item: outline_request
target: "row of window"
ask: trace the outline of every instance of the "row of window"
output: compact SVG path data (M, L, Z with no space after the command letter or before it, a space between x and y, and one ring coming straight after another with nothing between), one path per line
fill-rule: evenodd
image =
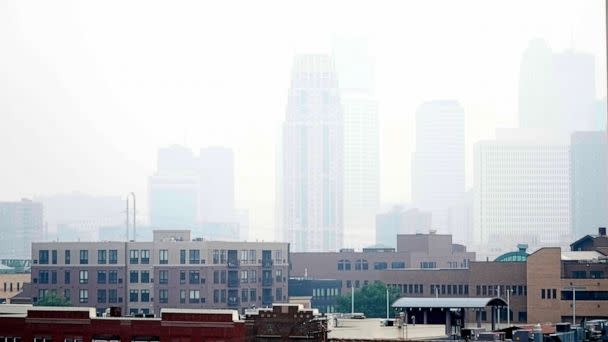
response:
M604 272L602 271L597 270L593 271L589 271L589 275L588 276L587 271L583 270L579 271L574 271L571 273L571 277L575 279L585 279L589 278L594 279L604 279L605 277Z
M523 296L527 296L527 286L523 285L476 285L476 296L485 296L502 297L506 297L506 294L508 291L510 296L517 295Z
M149 264L150 262L150 250L146 249L139 250L135 249L131 249L130 251L129 249L129 263L132 264L139 264L137 263L145 264Z
M340 295L340 292L338 288L314 288L312 293L313 297L323 297L325 298L330 297L334 297Z
M117 264L118 256L118 251L115 249L108 250L97 250L97 264ZM57 250L52 250L49 252L49 250L39 250L38 263L43 265L48 264L57 264L58 260L58 254ZM89 250L79 250L79 263L84 265L89 263ZM64 264L71 264L71 250L64 250ZM49 259L49 255L50 253L50 261ZM148 253L149 256L149 250Z
M541 289L541 299L556 299L557 297L557 289Z
M360 271L369 270L369 264L367 260L363 259L357 259L354 263L354 271ZM337 266L337 271L348 271L352 270L351 264L350 260L343 259L338 261ZM388 262L373 262L373 270L381 270L388 269ZM406 263L402 261L394 261L390 263L392 269L406 269Z
M131 303L140 301L143 302L149 302L151 301L150 296L150 290L146 289L136 290L138 289L131 289L129 292L129 302L132 302ZM98 291L98 299L99 297L99 289ZM98 301L100 303L104 303L99 301Z
M433 284L429 286L431 294L438 295L469 295L469 284Z
M104 271L106 270L97 271L97 283L100 284L107 284L105 283L114 284L121 283L121 279L118 278L118 271L114 270ZM34 283L45 284L57 284L58 280L57 275L58 271L39 270L38 274L38 278L34 278ZM89 270L79 270L78 275L79 275L78 282L80 284L89 284ZM64 273L64 284L71 284L71 271L67 270ZM149 271L142 271L142 273L145 272L147 273Z
M4 282L4 292L7 292L20 291L22 283L18 282L14 283L12 282L6 283L8 282ZM14 285L15 283L15 287Z

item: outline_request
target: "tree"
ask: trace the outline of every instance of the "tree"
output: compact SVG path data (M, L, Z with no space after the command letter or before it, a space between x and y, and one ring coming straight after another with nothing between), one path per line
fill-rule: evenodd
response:
M37 306L70 306L71 304L69 300L54 293L51 293L45 296L36 303L34 304Z
M377 281L373 283L365 286L358 290L356 290L354 295L355 299L354 312L361 312L367 317L375 317L379 318L386 317L386 292L387 286L381 282ZM340 312L346 313L351 311L351 293L349 292L342 295L337 298L338 310ZM389 306L399 297L399 293L395 288L389 287ZM393 315L394 310L389 307L389 314Z

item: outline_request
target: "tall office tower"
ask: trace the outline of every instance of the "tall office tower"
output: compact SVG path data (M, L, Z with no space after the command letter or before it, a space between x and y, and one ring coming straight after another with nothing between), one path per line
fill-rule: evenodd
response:
M531 247L548 246L558 246L571 239L570 222L570 164L569 143L566 136L561 137L545 131L516 129L497 130L497 140L477 142L474 151L474 228L473 241L481 253L494 256L519 243L528 243Z
M0 258L5 259L31 259L31 243L41 241L43 234L43 207L41 203L23 199L19 202L0 202Z
M337 78L332 57L325 55L297 55L294 60L292 71L283 137L283 194L282 198L283 224L286 234L286 240L291 242L294 251L336 251L342 247L343 239L343 123Z
M595 75L594 56L570 50L559 53L554 53L543 40L538 39L531 41L523 55L520 69L519 92L519 128L554 129L570 133L574 131L595 130L600 130L604 127L598 127L598 121L596 117L597 105L595 94Z
M344 38L333 41L333 54L339 81L340 97L344 122L344 246L358 249L370 245L374 238L375 216L379 207L379 129L377 105L373 90L374 76L372 59L368 55L365 41L358 39L348 39Z
M198 222L200 178L194 169L195 159L190 149L179 146L173 146L166 148L158 149L157 173L149 178L149 199L150 223L153 228L174 229L195 228Z
M234 161L234 155L231 149L223 147L208 147L200 150L200 156L198 162L198 167L200 174L200 197L199 201L201 222L210 222L219 223L236 222L235 211Z
M571 189L571 226L574 237L581 237L588 234L593 234L597 231L597 227L606 227L608 223L608 183L606 178L607 168L607 161L606 154L608 153L606 131L598 131L596 132L574 132L571 137L571 165L570 169Z
M553 52L544 40L540 39L531 40L523 54L520 67L519 86L519 101L518 105L519 117L519 128L526 128L539 129L546 128L558 128L561 124L557 118L557 110L556 97L557 91L554 79Z
M412 158L412 198L414 206L422 210L431 212L433 228L443 232L448 231L448 209L460 201L464 193L465 183L464 130L464 110L457 101L446 100L422 103L416 114L416 148Z
M448 213L448 229L451 233L455 242L460 244L469 245L471 240L473 229L473 190L467 190L462 199L457 203L449 208Z

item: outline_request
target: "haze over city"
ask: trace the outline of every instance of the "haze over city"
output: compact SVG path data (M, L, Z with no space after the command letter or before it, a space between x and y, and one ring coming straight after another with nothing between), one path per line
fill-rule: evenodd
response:
M531 41L541 39L555 54L570 50L593 55L596 99L605 101L606 82L604 6L601 1L495 1L333 2L181 2L169 5L163 2L2 2L0 6L0 105L3 166L0 170L0 199L8 201L77 192L95 196L123 196L132 191L138 195L138 222L149 223L148 178L156 172L157 149L180 144L195 151L212 146L223 146L234 150L235 207L248 210L251 238L271 240L275 238L276 157L281 128L285 117L295 55L314 53L331 54L339 42L348 41L360 46L373 68L372 93L376 101L379 126L380 209L387 210L394 204L411 204L411 159L416 147L416 112L424 101L455 100L463 107L465 124L465 191L473 186L473 145L481 139L494 139L496 128L518 127L518 96L522 58ZM124 221L122 208L114 214L119 222Z

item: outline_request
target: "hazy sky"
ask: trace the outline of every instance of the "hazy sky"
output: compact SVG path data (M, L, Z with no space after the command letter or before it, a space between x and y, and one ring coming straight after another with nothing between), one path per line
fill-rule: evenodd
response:
M495 127L517 125L517 85L521 55L531 38L544 38L555 52L570 48L595 54L598 98L606 93L605 9L603 1L327 1L312 1L0 1L0 201L76 190L90 194L121 195L135 190L139 199L140 215L147 217L147 177L154 172L157 147L178 143L197 149L210 145L222 145L235 149L237 206L249 209L253 227L261 238L273 237L275 145L279 124L284 119L292 58L298 52L329 52L333 36L365 36L375 61L377 94L381 127L381 202L407 202L410 198L410 160L414 139L414 113L421 101L446 98L458 99L466 110L467 184L471 184L472 169L471 146L476 140L493 137Z

